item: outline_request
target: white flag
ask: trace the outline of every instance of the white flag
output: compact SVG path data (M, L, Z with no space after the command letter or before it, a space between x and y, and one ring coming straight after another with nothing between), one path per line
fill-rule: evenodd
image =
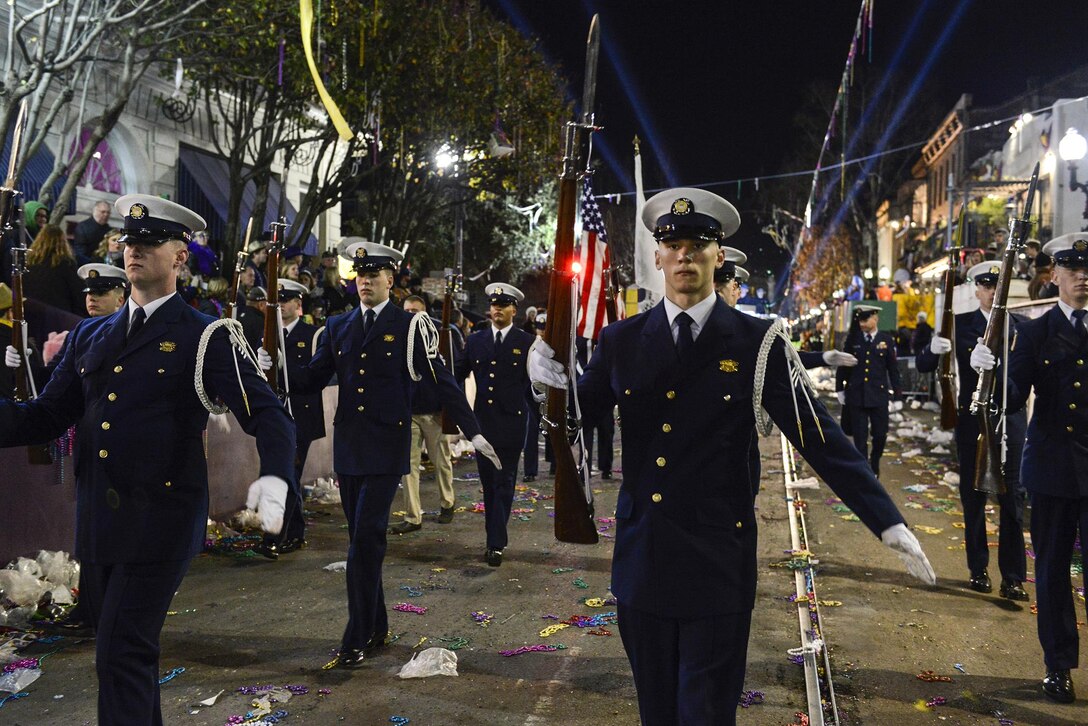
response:
M636 207L634 261L635 281L637 286L645 291L644 299L639 306L640 310L647 310L664 297L664 279L663 272L657 269L655 263L655 252L657 245L650 230L642 223L642 210L645 204L642 179L641 158L637 150L634 157L634 174L636 186Z

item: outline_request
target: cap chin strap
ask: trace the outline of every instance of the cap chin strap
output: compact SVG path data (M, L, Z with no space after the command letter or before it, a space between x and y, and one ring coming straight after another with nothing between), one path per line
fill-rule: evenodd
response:
M766 436L770 434L773 424L762 404L766 373L769 356L776 339L782 340L790 382L790 388L801 447L804 447L804 430L801 423L798 392L803 396L818 430L822 441L827 442L813 404L814 386L805 369L797 351L792 346L787 327L782 319L778 319L768 329L761 344L757 357L753 391L753 407L757 429L760 435Z

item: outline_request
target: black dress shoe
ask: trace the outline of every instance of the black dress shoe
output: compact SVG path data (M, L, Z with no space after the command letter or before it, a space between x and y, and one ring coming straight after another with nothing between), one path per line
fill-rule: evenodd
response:
M601 479L609 480L613 478L613 473L610 471L603 471L600 475Z
M986 593L992 592L992 583L986 571L984 571L978 575L972 576L969 581L969 588L977 592Z
M421 529L421 524L416 524L405 521L399 523L390 527L389 530L392 533L401 535L412 532L417 531Z
M1042 682L1042 688L1045 695L1052 700L1061 703L1071 703L1075 701L1075 696L1074 689L1069 670L1049 671Z
M1003 581L1000 587L1000 594L1002 598L1018 601L1027 601L1030 599L1028 594L1023 587L1021 583L1013 581Z
M447 507L442 507L437 518L438 523L446 524L451 523L454 517L454 507L445 508Z
M271 560L278 560L280 553L279 547L275 541L264 541L254 547L253 551Z
M522 478L524 483L528 483L535 482L537 478L536 475L526 475Z
M488 549L485 555L485 559L487 564L492 567L498 567L502 565L503 551L499 550Z
M389 645L392 642L391 633L387 632L380 635L376 635L371 638L363 649L366 657L372 657L377 653Z
M30 627L35 630L39 630L51 635L59 635L74 638L95 638L95 633L92 627L87 623L78 618L74 619L63 617L53 620L44 620L32 622Z
M364 649L349 648L347 649L341 649L332 663L330 667L346 669L355 669L360 667L364 664L366 657Z

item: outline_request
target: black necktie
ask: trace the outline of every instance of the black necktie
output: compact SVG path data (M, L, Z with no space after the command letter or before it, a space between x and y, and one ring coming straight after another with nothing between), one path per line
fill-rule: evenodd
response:
M865 339L867 344L871 344L872 342L872 338L871 334L867 333L865 335Z
M675 321L678 326L678 335L676 341L676 347L679 358L683 362L690 351L694 343L691 327L693 320L686 312L681 312L676 316Z
M502 349L503 335L501 331L496 334L495 341L495 351L497 355Z
M131 320L125 340L126 345L136 336L146 320L146 315L144 309L138 306L132 316Z
M1073 324L1079 341L1084 342L1088 339L1088 329L1085 328L1084 319L1087 314L1088 316L1088 309L1072 310Z
M375 319L375 314L373 309L368 309L365 313L363 319L363 329L364 337L368 335Z

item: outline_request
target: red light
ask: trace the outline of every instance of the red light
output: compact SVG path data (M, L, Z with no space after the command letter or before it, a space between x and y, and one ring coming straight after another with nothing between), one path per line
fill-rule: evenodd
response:
M577 259L571 263L571 269L574 274L580 274L582 271L582 264Z

